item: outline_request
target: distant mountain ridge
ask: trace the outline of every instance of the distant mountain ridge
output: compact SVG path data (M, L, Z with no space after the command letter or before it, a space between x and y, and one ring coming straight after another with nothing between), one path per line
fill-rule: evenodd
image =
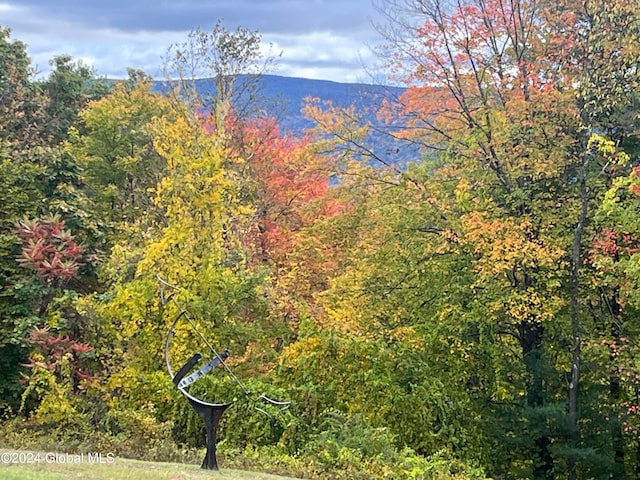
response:
M367 148L374 154L380 157L388 164L404 169L408 162L418 159L421 155L416 147L394 139L381 132L390 126L378 122L377 115L384 99L393 100L400 96L406 89L397 87L358 83L344 83L322 80L317 80L271 75L266 75L260 78L260 89L267 104L276 99L274 116L278 121L282 131L300 134L306 129L313 127L313 123L304 117L301 111L307 97L314 97L324 101L330 101L334 106L343 107L355 106L356 114L362 121L371 123L374 127L367 141ZM372 161L364 155L363 160L370 162ZM373 165L382 166L379 162L373 161Z
M331 81L279 76L275 75L264 75L260 80L261 91L267 100L279 100L283 102L283 117L281 121L281 126L284 131L298 131L312 126L311 122L305 119L301 111L306 97L315 97L339 107L348 107L352 104L368 118L372 116L381 104L383 99L400 95L404 90L403 88L359 83L343 83Z
M303 115L302 111L306 98L311 97L330 102L336 107L347 107L354 105L359 118L374 125L379 125L376 115L384 99L395 99L404 92L405 88L361 83L343 83L325 80L319 80L273 75L263 75L257 78L257 97L253 101L257 103L260 111L276 119L282 133L301 135L314 124ZM387 135L373 131L367 145L375 154L385 158L387 162L403 168L408 161L415 160L419 155L416 148L395 141ZM215 89L213 79L198 79L195 86L205 96L212 95ZM156 87L159 91L166 87L166 82L157 82ZM247 78L239 75L236 85L240 86Z
M274 75L263 75L258 78L259 101L269 113L278 120L283 131L298 133L312 126L311 122L306 119L302 113L303 108L306 97L315 97L325 101L330 101L334 106L347 107L353 104L369 117L376 111L381 104L383 99L400 95L404 88L360 83L343 83L325 80L320 80ZM213 87L213 79L201 79L196 81L197 88L203 91L211 91ZM161 91L166 82L156 82L156 88ZM240 75L237 82L242 83L247 77Z

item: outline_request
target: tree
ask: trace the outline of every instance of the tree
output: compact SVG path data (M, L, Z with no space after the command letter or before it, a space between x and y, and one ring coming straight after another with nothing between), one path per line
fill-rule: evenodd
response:
M158 94L152 92L151 78L133 70L129 70L129 79L114 86L110 94L100 99L89 102L86 108L79 113L80 126L71 129L69 141L65 148L80 164L84 170L83 177L103 217L113 222L125 222L134 223L145 216L156 222L160 214L153 208L154 189L164 174L165 160L154 150L151 126L154 121L170 113L168 102Z
M190 32L186 41L172 45L169 49L165 61L165 73L169 89L176 100L180 103L184 102L190 115L198 115L205 111L210 114L215 128L221 129L225 123L227 114L233 109L237 117L244 119L260 111L259 90L259 77L274 65L276 58L270 54L265 56L261 50L261 34L239 26L234 32L227 30L220 19L218 21L210 33L197 29Z
M246 189L256 212L253 224L247 227L255 256L263 263L273 262L278 265L295 242L291 235L309 225L316 216L321 216L327 212L328 206L318 205L315 212L312 202L326 196L329 190L329 179L333 171L331 159L315 153L313 143L307 138L297 139L290 135L281 135L274 119L247 120L243 129L245 136L241 142L244 151L251 152L247 160L248 177L255 183Z
M581 267L586 251L585 240L594 192L602 192L606 183L601 172L608 167L590 161L593 153L589 140L594 128L614 125L616 107L632 100L634 83L629 90L623 78L635 78L637 60L635 50L621 35L626 25L634 39L633 14L625 4L564 4L557 8L537 1L495 2L388 2L378 4L389 20L387 57L398 77L410 87L397 108L409 126L397 133L438 153L442 163L430 167L456 186L453 191L435 189L435 203L443 214L429 230L442 235L454 233L463 250L474 254L475 283L485 306L501 329L518 339L530 381L527 387L528 423L534 427L531 450L533 478L552 478L556 469L548 426L552 419L545 415L545 398L550 398L548 369L553 332L565 330L560 320L568 320L572 345L569 367L569 418L566 455L569 475L575 479L580 446L585 444L578 429L578 397L584 315L588 301L584 291L585 278ZM455 200L458 212L451 215L447 208ZM614 130L626 130L618 123ZM568 306L569 318L563 315Z
M43 108L45 104L45 99L37 85L32 82L33 71L30 59L27 54L25 44L18 40L10 40L11 29L0 27L0 57L2 57L2 67L0 67L0 123L1 128L0 141L10 144L19 149L31 148L43 144L45 137L40 134L40 129L43 125L44 117Z
M603 381L609 384L609 401L614 408L610 414L612 425L612 442L615 454L617 472L623 472L625 464L629 462L625 446L625 436L634 437L637 431L636 405L638 388L636 363L632 359L635 354L635 338L637 334L637 326L634 320L637 314L636 287L633 272L633 259L637 257L638 239L637 223L634 218L637 207L635 186L637 175L635 166L629 173L611 180L609 189L604 196L594 215L596 229L586 263L593 271L592 283L598 287L599 295L594 301L594 308L599 308L603 319L601 345L606 356L603 363L609 366L609 371L602 372ZM627 153L617 147L614 142L601 137L592 145L599 155L607 158L614 168L626 171L630 158ZM638 453L636 443L636 459Z
M43 292L34 277L18 265L16 258L19 253L19 240L15 233L16 222L25 215L34 217L39 209L35 199L41 198L36 179L42 172L41 168L35 165L16 161L0 150L0 259L0 284L2 288L0 292L0 329L3 339L0 345L0 367L5 381L2 386L2 401L0 407L3 411L8 407L17 408L22 387L19 383L19 363L25 360L27 354L23 341L30 326L37 321L33 311L33 305Z
M433 151L441 152L443 174L455 184L455 198L438 198L437 204L457 203L458 214L444 214L444 227L431 226L434 231L454 231L464 251L474 252L475 286L499 328L518 339L525 368L530 378L527 388L526 402L532 436L533 478L551 478L554 466L550 448L551 440L538 413L545 407L544 374L544 332L552 328L548 323L560 314L564 301L556 292L563 280L567 249L566 238L558 237L554 225L566 225L567 216L562 214L546 192L556 189L563 205L571 211L574 193L563 186L563 171L575 162L569 151L577 123L569 98L553 88L558 78L552 66L538 62L549 40L538 19L539 8L535 2L461 2L453 6L437 2L411 2L411 11L419 14L419 22L409 24L398 3L386 10L394 25L410 31L388 31L394 57L389 61L404 73L410 87L402 100L402 114L410 120L405 134Z
M49 137L52 144L56 144L67 138L69 128L76 123L80 111L84 109L89 101L97 100L108 92L108 83L103 79L97 78L95 70L85 65L80 61L74 61L70 55L60 55L49 61L53 70L45 80L39 83L48 100L45 110L45 121L43 125L41 135Z
M639 86L637 78L640 56L635 42L640 33L635 21L636 15L634 8L621 2L611 2L604 6L594 2L587 2L576 6L570 3L562 6L576 15L575 42L571 43L569 59L563 63L577 80L577 94L583 133L580 143L582 151L580 176L581 188L581 214L575 233L572 258L571 290L572 304L572 320L574 343L573 375L570 385L569 405L574 440L578 436L577 425L578 410L577 403L579 375L580 331L578 319L579 312L578 269L583 260L584 247L581 242L591 207L590 192L607 186L601 177L605 171L609 181L615 174L607 169L608 165L597 164L594 170L600 173L589 175L589 164L593 161L590 146L601 144L602 149L607 141L593 134L603 128L614 138L623 139L634 126L629 124L629 113ZM576 478L575 466L570 464L570 478ZM620 463L622 453L619 447L616 453L616 461Z
M46 125L48 100L39 83L32 79L33 72L24 42L10 40L10 30L0 28L0 137L0 283L2 287L0 297L0 328L3 334L0 356L3 377L8 380L4 385L2 408L15 407L23 387L18 382L21 366L27 359L28 347L26 340L30 330L46 320L51 291L33 270L24 268L16 261L20 258L22 242L15 226L26 219L38 221L56 214L76 231L82 228L86 235L77 241L84 241L98 234L89 203L80 191L77 166L70 157L51 144ZM95 244L87 245L91 256Z

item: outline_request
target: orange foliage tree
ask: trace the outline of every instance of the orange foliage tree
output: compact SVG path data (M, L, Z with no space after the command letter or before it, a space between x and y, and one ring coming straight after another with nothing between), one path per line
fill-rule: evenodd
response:
M580 388L583 339L590 294L585 289L589 273L583 268L595 196L619 173L598 146L596 131L617 135L627 130L629 109L620 105L632 104L640 56L632 40L639 34L633 10L624 2L542 2L527 0L466 0L455 2L437 1L379 2L389 21L386 46L382 50L398 80L407 84L408 89L398 103L388 102L384 113L389 120L399 116L407 125L395 134L423 146L429 155L432 174L442 185L430 185L443 216L428 227L434 234L450 236L452 230L463 251L470 253L475 276L474 289L501 338L516 338L528 379L526 387L527 424L531 426L531 475L536 478L552 479L557 464L552 449L549 408L550 386L560 372L544 373L557 369L568 373L568 423L563 433L569 449L564 452L569 478L577 478L579 453L585 433L580 431L578 393ZM550 332L562 332L570 338L569 354L549 360Z

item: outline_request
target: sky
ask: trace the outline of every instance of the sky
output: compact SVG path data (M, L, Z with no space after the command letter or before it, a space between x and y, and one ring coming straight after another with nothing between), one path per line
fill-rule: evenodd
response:
M94 67L99 75L114 78L125 78L127 67L141 69L156 78L162 78L162 60L170 45L185 41L189 32L197 28L210 32L220 18L227 29L234 30L239 26L260 32L265 52L282 54L273 73L279 75L346 82L370 82L376 59L371 48L383 40L372 24L379 20L371 0L44 0L0 0L0 26L12 28L11 38L26 43L29 56L40 75L46 75L50 68L49 61L57 55L67 54Z

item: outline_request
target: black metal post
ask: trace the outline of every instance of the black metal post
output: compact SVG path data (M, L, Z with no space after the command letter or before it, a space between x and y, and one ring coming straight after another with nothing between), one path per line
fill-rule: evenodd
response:
M206 454L201 467L202 469L219 470L218 466L216 454L217 434L217 430L221 417L230 404L212 404L201 402L193 397L189 397L190 404L201 417L205 424L207 449Z

